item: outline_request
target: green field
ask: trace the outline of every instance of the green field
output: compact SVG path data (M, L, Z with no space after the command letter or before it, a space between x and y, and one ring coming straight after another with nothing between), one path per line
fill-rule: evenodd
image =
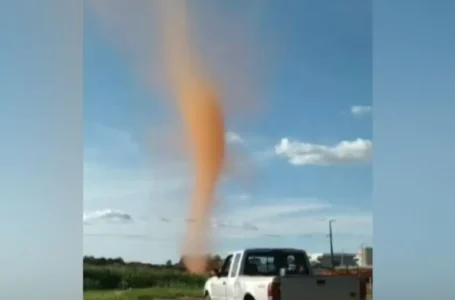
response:
M108 291L88 291L84 292L84 300L149 300L153 298L182 299L180 298L191 299L198 299L202 298L202 290L194 288L157 288L135 289L128 290ZM371 294L366 300L373 300Z
M166 298L170 299L183 298L202 298L202 289L190 288L153 288L137 289L110 291L88 291L84 292L84 300L149 300L152 298Z

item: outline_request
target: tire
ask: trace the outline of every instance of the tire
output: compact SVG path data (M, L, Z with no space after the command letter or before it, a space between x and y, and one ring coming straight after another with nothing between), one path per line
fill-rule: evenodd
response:
M244 300L255 300L254 297L249 294L247 294L244 298Z

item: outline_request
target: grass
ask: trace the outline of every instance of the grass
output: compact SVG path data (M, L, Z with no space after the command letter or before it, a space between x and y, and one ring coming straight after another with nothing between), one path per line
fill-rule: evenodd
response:
M129 290L107 291L88 291L84 292L84 300L149 300L155 298L173 299L182 298L190 298L195 299L202 298L202 289L198 288L148 288L144 289L133 289ZM367 300L372 300L373 298L371 294L367 298Z
M185 298L202 298L202 288L162 288L157 288L135 289L128 290L108 291L88 291L84 292L84 300L149 300L153 298L164 298L168 299Z

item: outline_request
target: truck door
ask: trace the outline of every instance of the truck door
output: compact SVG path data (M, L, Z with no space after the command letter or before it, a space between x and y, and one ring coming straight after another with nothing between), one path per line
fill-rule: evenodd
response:
M228 278L226 280L226 300L241 300L242 295L240 293L240 287L235 284L238 283L238 276L239 266L241 258L241 253L236 253L234 257L232 262L231 267Z
M232 260L233 255L229 255L225 260L220 270L219 277L213 282L212 287L212 299L215 300L226 300L226 285Z

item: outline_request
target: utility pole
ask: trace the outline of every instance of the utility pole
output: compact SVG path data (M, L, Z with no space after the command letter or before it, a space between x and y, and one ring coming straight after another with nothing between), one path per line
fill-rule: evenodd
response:
M335 267L334 251L333 248L333 238L332 227L332 223L336 220L329 220L329 231L330 249L331 261L332 269L336 268Z

